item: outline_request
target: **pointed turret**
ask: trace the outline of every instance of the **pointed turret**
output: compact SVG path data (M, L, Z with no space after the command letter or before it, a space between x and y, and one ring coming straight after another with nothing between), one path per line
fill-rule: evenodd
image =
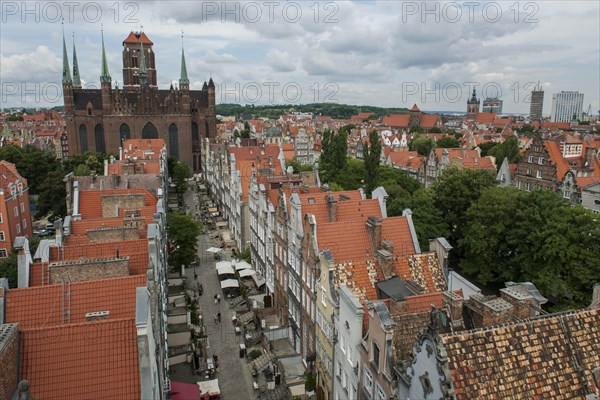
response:
M81 88L81 83L76 52L75 42L73 36L73 84L74 88Z
M209 80L208 85L208 87L212 87L213 89L215 87L214 83L212 79L212 76Z
M139 78L140 82L140 86L146 86L147 84L147 69L145 60L145 56L143 43L140 43L141 47L140 54L141 52L140 69Z
M206 81L205 80L202 88L202 90L207 90L208 86Z
M64 36L64 32L63 35L63 70L62 81L63 85L66 84L72 84L73 82L71 78L70 69L68 61L68 57L67 53L66 44Z
M181 66L181 70L179 82L180 87L183 85L189 85L189 81L187 71L184 52L183 46L182 45Z
M100 78L101 83L110 83L111 81L111 77L109 73L107 61L103 36L103 30L102 33L102 72Z

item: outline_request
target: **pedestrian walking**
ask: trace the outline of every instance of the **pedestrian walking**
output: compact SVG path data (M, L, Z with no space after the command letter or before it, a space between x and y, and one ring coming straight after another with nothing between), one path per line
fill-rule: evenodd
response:
M218 315L216 312L214 315L214 319L215 325L218 321L219 323L218 319Z
M221 301L221 296L219 293L217 296L217 301L219 305Z
M220 324L221 320L221 314L219 311L217 314L218 321Z
M218 296L216 293L214 296L214 304L217 304L218 302Z

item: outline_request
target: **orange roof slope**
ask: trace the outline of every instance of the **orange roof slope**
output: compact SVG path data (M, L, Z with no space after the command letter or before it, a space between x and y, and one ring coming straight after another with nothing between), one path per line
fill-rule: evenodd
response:
M123 158L132 157L136 157L139 159L159 160L162 148L164 147L164 139L126 139L123 143Z
M11 289L6 292L5 302L6 322L19 322L19 329L25 329L45 327L67 323L76 323L85 322L85 314L89 312L109 311L109 319L135 318L136 294L136 288L146 286L146 275L135 276L73 283L69 286L58 285L42 286L18 289ZM66 290L70 290L70 316L64 316L63 311Z
M145 189L116 189L112 190L87 190L79 192L79 209L83 219L103 218L102 213L102 196L111 195L119 195L144 194L145 198L145 206L151 206L155 207L157 200L158 199Z
M365 221L370 216L375 216L381 219L381 211L378 199L370 199L366 200L355 200L337 201L337 218L335 222L339 222L357 220ZM320 203L316 204L310 204L304 205L302 210L303 214L311 214L315 216L318 230L319 224L328 223L328 215L327 211L329 207L327 203Z
M329 250L333 256L335 264L346 261L359 261L370 257L366 256L372 253L369 237L366 226L366 219L358 220L343 222L324 223L317 227L317 235L318 245L320 250Z
M407 219L403 216L398 216L396 217L389 217L382 220L382 240L388 240L392 242L394 246L393 253L395 255L415 254L415 250Z
M153 45L153 42L148 38L144 32L135 32L131 31L127 38L123 40L123 44L128 43L141 43L149 45Z
M585 389L592 387L593 379L591 371L600 364L600 310L584 310L579 312L555 314L535 320L500 327L446 335L442 335L442 341L447 353L450 376L457 399L585 399Z
M384 125L388 125L392 127L406 127L409 125L410 119L410 115L408 114L391 114L391 115L384 117L382 122Z
M34 398L47 400L80 399L136 399L140 397L139 365L137 346L137 335L135 319L122 319L83 323L49 328L29 329L21 331L21 345L20 378L29 380L31 384L31 394Z

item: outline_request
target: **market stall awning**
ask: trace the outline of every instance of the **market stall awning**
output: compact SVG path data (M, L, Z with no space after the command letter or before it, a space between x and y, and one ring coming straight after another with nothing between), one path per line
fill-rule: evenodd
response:
M235 266L236 271L244 270L245 269L252 269L251 265L244 261L236 261Z
M217 254L218 253L222 251L222 249L221 248L211 247L207 249L206 252L211 253Z
M232 263L229 261L220 261L216 263L216 268L218 269L225 266L232 267Z
M200 391L200 395L208 394L211 395L216 395L220 394L220 390L219 386L218 379L213 379L215 380L210 380L202 382L197 382Z
M243 278L244 277L248 277L254 275L256 272L254 270L250 269L244 269L239 271L239 276Z
M234 271L232 267L230 266L223 266L217 268L217 274L219 275L230 274L234 274Z
M239 282L235 279L227 279L221 282L221 287L222 289L229 288L235 288L239 287Z

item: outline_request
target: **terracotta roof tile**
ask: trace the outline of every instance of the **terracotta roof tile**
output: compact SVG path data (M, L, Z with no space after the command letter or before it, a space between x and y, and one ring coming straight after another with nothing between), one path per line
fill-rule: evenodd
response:
M585 398L585 387L594 387L591 371L600 365L600 310L584 310L575 312L550 315L546 317L494 328L443 335L442 342L447 351L450 376L457 399L479 399L483 398L498 399L580 399ZM600 390L596 387L596 394L600 394Z
M128 43L143 43L149 45L153 45L153 43L147 36L144 32L138 33L130 32L130 33L127 38L123 39L123 44Z
M85 314L89 312L106 311L110 312L108 319L135 318L136 288L146 286L146 275L138 275L127 277L73 283L69 286L57 285L42 286L7 290L5 298L5 317L7 322L19 322L19 329L47 327L67 323L76 323L85 322ZM65 293L70 290L70 314L67 316L63 314Z
M75 399L136 399L140 397L139 367L135 319L117 319L68 325L56 327L21 330L21 345L20 378L29 380L31 384L31 394L34 398L52 400Z
M391 115L384 117L382 123L389 126L393 128L397 128L408 127L410 122L410 115L408 114L391 114Z

